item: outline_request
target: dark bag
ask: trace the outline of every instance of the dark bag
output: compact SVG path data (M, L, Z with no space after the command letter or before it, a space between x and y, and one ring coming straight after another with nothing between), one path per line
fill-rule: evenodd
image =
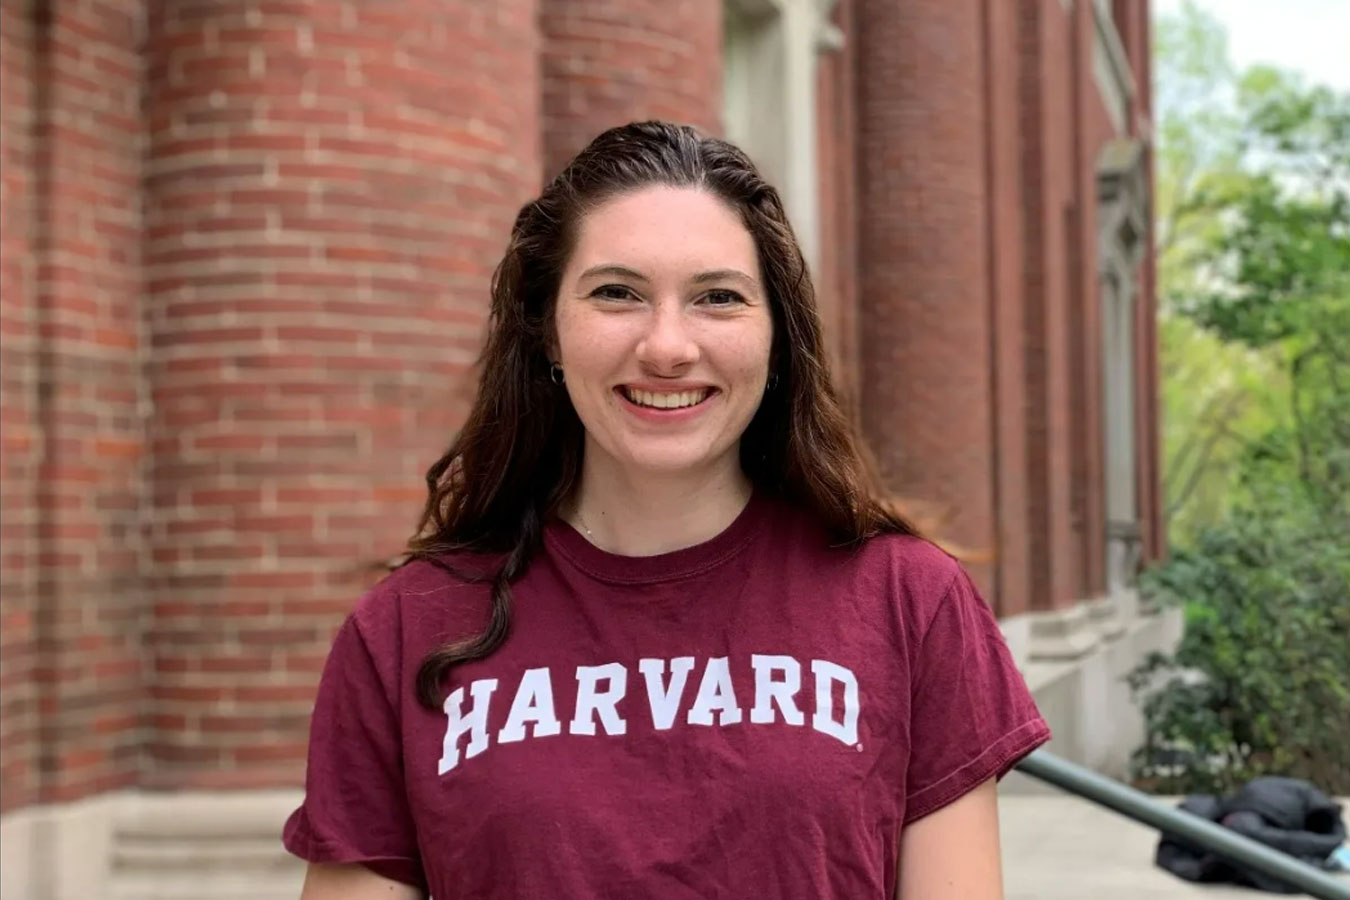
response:
M1297 779L1269 776L1254 779L1236 793L1224 798L1207 795L1192 795L1180 803L1180 809L1217 823L1319 868L1323 868L1331 854L1346 840L1347 830L1341 815L1341 806L1308 782ZM1158 866L1188 881L1233 883L1276 893L1298 893L1297 889L1280 880L1228 861L1195 846L1178 836L1165 832L1158 845L1155 861Z

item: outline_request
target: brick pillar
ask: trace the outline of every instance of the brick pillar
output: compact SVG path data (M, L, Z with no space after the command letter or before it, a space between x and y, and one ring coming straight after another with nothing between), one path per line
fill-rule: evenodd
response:
M685 0L676 4L667 0L540 0L540 23L543 39L541 62L545 156L544 175L550 179L601 130L633 120L659 118L695 125L713 134L721 131L722 0Z
M1093 10L1086 4L1075 7L1071 17L1074 29L1074 116L1076 120L1074 158L1077 233L1069 237L1078 259L1073 271L1073 320L1075 325L1072 384L1075 410L1074 453L1074 517L1081 571L1076 592L1079 598L1102 597L1106 589L1106 532L1105 433L1103 364L1104 330L1102 311L1100 252L1100 224L1096 162L1102 149L1114 136L1114 129L1091 72L1096 35Z
M4 617L5 649L31 648L36 735L36 772L19 770L38 789L30 800L60 802L137 783L141 751L142 633L144 606L139 502L143 487L143 378L141 370L140 282L142 139L140 112L142 72L138 51L144 27L140 1L94 3L58 0L29 6L30 21L6 2L4 143L10 167L5 175L6 309L5 387L7 452L16 450L14 476L21 493L13 510L6 497L6 573L17 577L21 606Z
M981 10L977 0L896 3L860 2L858 38L861 347L863 359L862 394L864 424L890 485L904 495L930 503L945 520L939 534L973 550L993 552L995 535L992 481L992 431L987 222L988 209L983 106ZM973 567L987 591L992 587L988 565Z
M1017 9L1003 0L983 0L985 21L987 138L986 143L990 176L991 265L989 273L990 319L993 332L994 460L997 519L996 597L998 614L1005 617L1027 611L1030 606L1025 387L1025 294L1023 278L1023 192L1021 164L1021 126L1018 103Z
M301 773L313 687L335 625L370 578L358 568L400 552L424 500L424 472L448 444L463 414L463 382L478 354L486 322L489 277L519 205L538 188L539 152L536 12L533 0L409 0L395 4L185 0L157 6L149 37L148 304L154 398L153 591L154 729L149 751L155 787L244 786L295 782Z
M1139 338L1137 345L1137 357L1140 443L1136 455L1140 461L1139 508L1144 534L1143 550L1147 561L1160 560L1167 552L1166 516L1162 490L1160 373L1158 355L1157 310L1157 260L1151 233L1144 242L1144 256L1140 263ZM1145 140L1146 183L1152 187L1155 158L1152 137L1144 134L1152 117L1151 36L1148 4L1140 3L1131 7L1128 43L1136 87L1129 128L1132 135Z
M813 274L835 386L846 401L850 415L857 416L860 378L858 316L857 200L856 137L856 65L854 39L848 36L841 46L819 53L816 118L819 137L818 165L820 184L820 266ZM854 35L856 28L853 0L840 0L832 11L832 22L843 35Z
M1023 127L1022 173L1025 251L1024 261L1027 454L1027 482L1030 586L1031 607L1040 610L1067 608L1076 601L1077 569L1071 507L1070 371L1068 310L1070 282L1066 231L1073 186L1068 50L1071 33L1070 18L1058 0L1020 0L1017 32L1021 58L1019 86Z
M33 680L37 567L37 485L42 440L37 415L36 301L33 264L34 162L32 142L34 122L34 34L31 3L6 0L0 5L0 427L0 541L4 541L0 565L0 757L0 812L27 805L35 800L37 729L35 688Z

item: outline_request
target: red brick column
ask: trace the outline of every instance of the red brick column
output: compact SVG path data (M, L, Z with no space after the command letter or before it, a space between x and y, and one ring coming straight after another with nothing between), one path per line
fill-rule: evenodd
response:
M1092 71L1096 35L1093 10L1087 4L1075 6L1072 17L1076 50L1071 56L1074 61L1075 138L1074 165L1078 233L1070 238L1078 249L1071 300L1075 309L1071 319L1077 330L1071 341L1073 373L1071 380L1075 410L1074 434L1074 536L1079 546L1080 572L1076 592L1079 598L1100 597L1106 590L1106 543L1105 426L1103 356L1104 339L1099 251L1101 223L1097 202L1098 182L1096 163L1104 146L1116 135Z
M1076 602L1078 564L1072 518L1072 471L1070 365L1069 342L1077 337L1069 328L1071 270L1068 248L1075 175L1073 171L1069 50L1071 20L1058 0L1020 0L1018 30L1021 59L1019 82L1023 128L1022 181L1024 194L1026 370L1027 482L1031 606L1036 609L1066 608Z
M143 488L143 461L140 289L141 67L137 52L144 22L138 0L94 4L57 0L46 4L4 3L4 269L5 535L3 640L6 755L5 802L58 802L135 784L140 767L142 675L141 635L144 607L139 499Z
M1144 532L1143 550L1147 561L1161 559L1167 552L1166 519L1162 489L1160 373L1158 355L1156 273L1157 260L1150 234L1144 242L1144 255L1139 270L1140 298L1136 365L1139 376L1136 392L1139 408L1139 445L1136 458L1140 461L1139 512ZM1126 40L1136 85L1135 100L1131 107L1130 134L1146 141L1145 158L1147 184L1153 185L1154 154L1152 134L1151 53L1148 3L1130 6Z
M846 401L851 415L858 415L860 365L858 343L857 227L856 108L856 44L853 0L839 0L832 12L832 22L846 37L842 46L818 54L816 122L819 135L817 164L820 182L820 264L813 276L836 387Z
M986 50L985 70L987 126L986 150L990 176L990 207L991 263L989 271L989 292L991 311L994 418L994 471L997 517L996 597L999 616L1008 616L1024 612L1030 608L1027 463L1025 326L1026 300L1023 277L1023 190L1021 166L1021 124L1018 101L1018 74L1017 7L1002 0L983 0Z
M544 40L541 60L546 178L551 178L580 149L602 130L637 119L660 118L692 124L716 134L721 132L722 0L540 0L540 24Z
M35 180L33 149L34 105L34 33L30 3L5 0L0 6L0 402L0 538L4 549L0 561L0 757L0 812L30 804L35 798L37 735L35 686L33 680L37 583L37 483L42 436L37 415L37 351L33 221Z
M905 495L929 502L948 517L940 534L968 547L992 552L995 538L992 480L992 431L987 217L988 211L983 103L981 9L975 1L898 3L877 1L858 3L860 286L863 419L890 484ZM986 590L992 586L988 566L975 566Z
M488 306L487 284L518 206L538 187L539 153L536 9L533 0L409 0L395 4L183 1L158 5L149 36L148 301L154 407L153 511L150 532L155 568L152 636L154 729L149 751L153 786L240 786L295 782L301 770L313 687L334 627L368 579L358 567L400 551L424 499L423 473L446 446L461 418L464 380L480 349Z

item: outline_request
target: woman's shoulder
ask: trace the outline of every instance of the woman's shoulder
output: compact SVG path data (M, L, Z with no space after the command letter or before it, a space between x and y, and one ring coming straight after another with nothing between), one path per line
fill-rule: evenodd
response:
M876 564L885 565L901 584L916 588L924 587L945 591L964 570L958 558L933 540L920 535L895 532L888 532L869 537L864 543L864 547Z
M927 537L905 532L881 532L854 543L841 544L830 536L809 511L785 504L778 517L779 531L792 546L780 548L795 555L803 550L812 564L856 583L857 579L885 589L892 599L930 607L950 592L962 579L966 569L958 557Z
M960 562L954 555L924 536L901 532L880 532L853 543L842 543L831 537L809 512L795 508L779 521L795 519L795 540L801 548L820 547L824 552L824 559L874 579L883 577L899 589L926 593L945 592L963 570Z

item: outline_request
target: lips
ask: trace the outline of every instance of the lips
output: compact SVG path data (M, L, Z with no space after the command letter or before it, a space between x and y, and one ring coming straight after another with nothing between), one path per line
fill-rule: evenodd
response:
M619 390L626 399L640 407L658 410L677 410L695 406L705 401L715 390L710 387L706 387L675 391L652 391L622 385Z

